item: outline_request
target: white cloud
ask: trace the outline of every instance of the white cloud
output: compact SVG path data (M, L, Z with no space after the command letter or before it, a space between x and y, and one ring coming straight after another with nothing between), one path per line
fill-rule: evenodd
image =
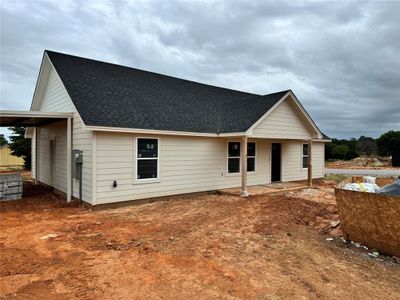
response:
M378 136L384 131L400 128L400 40L397 36L400 29L399 12L400 2L337 2L328 4L323 2L219 1L12 1L2 0L1 5L1 69L0 105L2 109L29 109L43 50L48 49L126 65L216 85L262 94L292 88L323 131L332 136L347 137L366 135Z

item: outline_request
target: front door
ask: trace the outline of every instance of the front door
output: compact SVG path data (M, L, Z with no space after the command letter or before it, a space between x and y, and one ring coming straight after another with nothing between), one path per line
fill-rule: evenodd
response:
M271 160L271 180L272 182L277 181L281 181L281 144L279 143L272 143Z

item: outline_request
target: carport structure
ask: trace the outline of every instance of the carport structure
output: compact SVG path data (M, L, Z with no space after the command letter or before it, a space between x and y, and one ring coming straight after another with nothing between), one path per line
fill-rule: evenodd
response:
M0 110L0 127L25 126L28 128L26 135L28 137L33 137L37 138L41 126L65 120L67 124L66 129L66 138L67 136L66 145L66 157L67 183L66 195L67 201L71 201L72 195L72 125L73 113L65 112L50 112L28 111L20 111ZM38 168L39 160L35 159L35 169L37 172ZM38 144L36 141L35 146L36 154L38 150Z

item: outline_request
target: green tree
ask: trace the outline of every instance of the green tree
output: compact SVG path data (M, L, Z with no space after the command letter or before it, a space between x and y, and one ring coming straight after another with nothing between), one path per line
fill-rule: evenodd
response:
M12 154L16 156L21 157L24 159L24 165L25 169L30 170L31 168L31 140L24 137L25 133L25 127L21 126L14 126L16 127L11 127L8 129L14 133L10 136L10 144L9 142L10 149Z
M395 131L391 130L383 134L377 139L378 151L379 155L384 156L390 156L393 152L398 151L400 151L400 131Z
M356 152L360 155L365 155L370 156L376 154L377 154L377 145L374 139L370 137L361 136L358 140L356 144Z
M345 159L346 154L349 152L349 147L347 145L343 145L343 144L341 145L337 145L332 149L332 153L335 158Z
M6 138L5 139L4 134L0 134L0 147L4 145L8 144L8 142Z

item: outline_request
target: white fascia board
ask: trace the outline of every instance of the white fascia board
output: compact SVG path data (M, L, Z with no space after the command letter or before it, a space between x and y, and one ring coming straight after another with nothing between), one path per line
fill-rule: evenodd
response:
M131 128L110 127L100 126L90 126L84 125L84 129L89 130L95 131L112 132L131 133L152 134L173 135L195 136L214 137L218 137L218 134L211 133L189 132L178 131L156 130L145 129Z
M44 68L46 57L48 58L46 52L43 53L43 54L41 63L38 76L36 82L35 88L31 103L30 110L34 110L37 105L37 95L39 87L42 77L42 73Z
M51 112L31 111L20 111L4 110L0 110L0 116L5 117L23 117L21 118L27 117L38 118L42 117L47 118L72 118L74 113L70 112Z

